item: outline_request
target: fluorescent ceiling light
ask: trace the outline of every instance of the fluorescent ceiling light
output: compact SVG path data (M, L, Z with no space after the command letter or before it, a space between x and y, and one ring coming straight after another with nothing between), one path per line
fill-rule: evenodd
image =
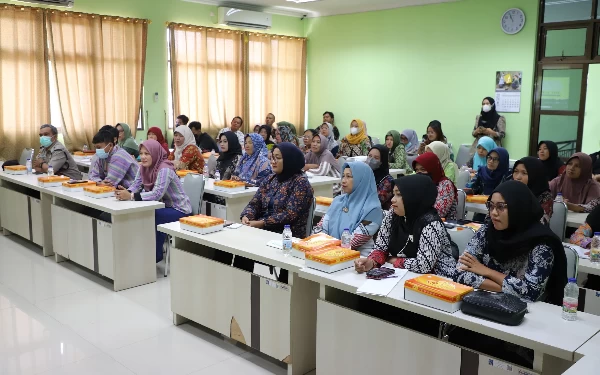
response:
M319 1L321 0L287 0L285 1L292 2L293 2L297 4L304 3L306 3Z

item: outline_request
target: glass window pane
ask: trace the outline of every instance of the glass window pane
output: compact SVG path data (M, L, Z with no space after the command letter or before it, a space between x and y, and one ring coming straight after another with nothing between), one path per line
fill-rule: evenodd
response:
M544 10L544 23L553 22L559 22L591 19L592 9L592 0L579 0L575 1L569 0L546 0Z
M578 116L541 115L540 120L539 137L538 142L543 140L555 142L559 149L559 156L562 157L567 158L576 152L576 147L578 123Z
M548 57L573 56L583 56L585 53L585 49L587 29L585 28L581 28L577 29L547 30L546 41L545 56Z
M562 110L579 111L580 102L582 79L582 69L557 69L555 70L543 70L542 91L541 110Z

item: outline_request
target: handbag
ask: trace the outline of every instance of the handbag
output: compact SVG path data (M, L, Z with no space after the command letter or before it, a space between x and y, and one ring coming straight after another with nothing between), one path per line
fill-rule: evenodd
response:
M520 325L524 318L527 311L527 304L515 296L510 294L489 292L481 290L478 290L468 294L464 297L461 305L461 309L464 314L470 315L511 326L515 326Z

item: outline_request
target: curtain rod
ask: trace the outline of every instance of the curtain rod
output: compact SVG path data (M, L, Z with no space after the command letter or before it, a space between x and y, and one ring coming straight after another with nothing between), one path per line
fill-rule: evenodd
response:
M0 7L0 11L12 8L23 11L28 10L40 12L40 11L53 14L57 14L56 13L67 16L80 16L78 17L90 16L93 18L97 17L105 19L110 19L115 21L132 22L136 23L139 22L151 24L151 20L129 17L116 16L104 15L89 13L66 11L46 8L34 7L11 4L5 4Z
M274 38L288 39L307 40L307 38L302 37L298 37L286 35L271 34L254 32L237 30L212 27L206 26L192 25L173 22L165 22L166 26L169 27L186 28L190 29L201 30L205 29L210 32L211 31L241 34L260 36Z

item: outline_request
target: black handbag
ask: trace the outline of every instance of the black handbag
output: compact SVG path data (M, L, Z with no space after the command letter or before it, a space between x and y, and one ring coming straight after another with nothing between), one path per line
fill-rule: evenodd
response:
M513 295L502 293L494 293L481 290L477 290L468 294L464 297L461 305L461 309L464 314L470 315L511 326L515 326L520 325L524 318L527 311L527 303L523 302L517 297Z

